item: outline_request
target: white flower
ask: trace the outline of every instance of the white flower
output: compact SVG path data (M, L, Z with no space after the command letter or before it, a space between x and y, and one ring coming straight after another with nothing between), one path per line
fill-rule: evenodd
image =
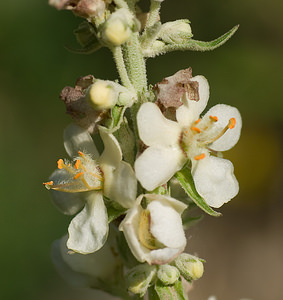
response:
M192 173L197 191L206 200L207 204L213 207L219 207L230 200L237 194L239 189L237 181L233 173L233 164L228 160L211 155L211 153L218 154L218 151L225 151L233 147L237 142L239 138L242 124L240 114L236 108L223 104L219 104L213 107L200 119L200 115L206 107L209 96L209 88L207 80L202 76L196 76L190 80L198 82L199 88L199 101L187 99L187 94L182 98L183 105L177 109L176 114L177 123L165 118L157 106L152 103L146 103L141 106L137 116L137 121L140 138L148 147L137 159L135 163L135 169L137 178L141 183L144 188L150 191L167 182L177 171L181 169L187 160L191 160L192 166Z
M87 131L77 126L72 124L64 131L64 145L67 152L74 162L63 161L62 159L58 160L58 169L51 174L50 181L44 184L48 189L52 189L53 200L56 206L65 214L76 214L83 206L83 209L74 217L69 226L69 238L67 242L67 247L73 251L85 254L94 252L101 248L107 239L108 229L108 220L107 211L103 199L103 195L118 203L126 208L132 207L134 203L136 195L136 180L135 175L130 165L122 160L122 153L119 144L113 135L108 133L104 127L99 127L99 132L104 144L104 150L100 157L91 137Z
M183 203L173 198L166 196L154 194L145 194L139 196L134 207L128 211L126 216L120 225L119 229L124 232L125 237L132 252L138 261L150 264L163 264L171 261L183 251L186 245L186 239L182 225L181 213L188 207Z

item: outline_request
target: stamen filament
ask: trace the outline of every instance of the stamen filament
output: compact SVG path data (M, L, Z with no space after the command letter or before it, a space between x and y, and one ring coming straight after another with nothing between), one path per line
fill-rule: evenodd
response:
M83 172L81 172L77 174L72 178L76 179L83 175Z

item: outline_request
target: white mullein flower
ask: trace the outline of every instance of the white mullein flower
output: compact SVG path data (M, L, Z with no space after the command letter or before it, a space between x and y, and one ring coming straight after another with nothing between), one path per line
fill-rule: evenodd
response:
M129 210L126 216L120 225L119 229L124 232L125 237L132 252L138 261L150 264L162 264L170 262L183 251L186 245L186 239L182 224L181 214L188 207L185 204L175 199L168 196L153 194L145 194L139 196L136 201L135 206Z
M187 160L191 160L192 166L192 173L196 188L198 192L206 201L208 205L218 208L231 199L238 193L239 188L238 183L233 173L233 166L230 161L216 156L211 155L211 153L217 154L220 151L225 151L233 147L237 142L239 138L242 124L240 113L236 108L223 104L219 104L213 107L200 119L200 115L206 107L209 96L209 86L207 80L202 76L195 76L190 81L197 81L199 88L199 101L190 100L186 94L182 99L183 105L176 110L176 116L177 122L165 118L158 107L152 103L144 103L141 107L138 113L137 118L138 129L141 140L149 147L138 157L135 163L135 169L137 178L141 183L144 188L150 191L167 182L176 172L182 168Z
M79 253L86 254L94 252L100 249L106 241L108 233L108 220L107 211L103 199L103 195L118 203L126 208L132 207L134 203L136 195L136 179L133 171L130 165L122 160L122 153L118 142L115 137L111 134L103 127L99 126L99 132L104 144L104 150L100 157L91 137L87 131L77 126L72 124L64 131L64 145L67 152L74 162L63 161L62 159L58 160L58 169L53 172L49 182L45 183L45 187L52 190L52 194L55 205L65 214L74 214L83 208L73 219L68 227L69 237L67 243L67 247L72 250Z

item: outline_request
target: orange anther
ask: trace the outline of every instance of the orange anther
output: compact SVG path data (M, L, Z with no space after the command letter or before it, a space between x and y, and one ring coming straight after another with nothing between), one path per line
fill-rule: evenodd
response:
M195 160L200 160L205 158L205 153L203 153L194 157Z
M235 127L236 123L236 119L235 118L231 118L229 121L228 127L231 129L233 129Z
M43 183L43 185L53 185L54 182L52 181L48 181L50 182Z
M198 124L200 122L201 118L200 118L193 123Z
M64 165L64 163L63 159L59 159L57 162L57 165L59 169L62 169Z
M80 177L82 174L83 176L83 172L81 172L77 174L74 176L74 179L76 179Z
M217 122L218 120L217 116L209 116L210 120L214 122Z
M80 164L80 160L76 160L76 162L74 166L76 170L77 169L78 170Z
M197 132L198 133L202 132L201 131L198 127L191 127L191 130L193 130Z
M78 150L78 154L83 157L84 156L83 152L79 151Z

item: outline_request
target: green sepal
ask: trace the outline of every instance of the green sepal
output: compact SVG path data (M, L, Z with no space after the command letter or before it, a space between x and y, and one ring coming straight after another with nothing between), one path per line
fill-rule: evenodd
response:
M103 195L105 205L107 210L108 218L108 223L109 223L116 219L120 216L124 214L127 210L127 209L123 207L116 202L111 200L108 198L104 196Z
M176 281L174 285L170 285L166 286L160 281L158 280L155 285L154 288L154 293L151 288L151 290L149 294L149 299L151 300L155 300L159 299L164 300L185 300L184 292L182 283L180 279Z
M208 214L216 217L221 216L221 213L214 211L205 201L198 193L195 187L195 186L191 172L191 171L186 165L182 170L178 171L174 176L179 182L182 187L188 195L194 202L195 204Z
M151 51L153 52L148 51L143 55L146 57L154 57L157 55L164 54L170 52L179 50L184 51L188 50L195 51L210 51L222 45L226 42L232 37L239 27L239 25L236 25L230 30L218 38L214 40L207 42L190 39L186 43L174 44L165 44L162 48L157 51Z
M119 129L121 124L123 121L123 117L125 112L127 108L127 106L119 106L115 105L111 110L111 123L109 127L109 129L111 132L112 133Z
M184 230L186 230L192 227L198 223L203 217L203 215L202 215L195 217L187 216L183 214L182 217L182 221Z

